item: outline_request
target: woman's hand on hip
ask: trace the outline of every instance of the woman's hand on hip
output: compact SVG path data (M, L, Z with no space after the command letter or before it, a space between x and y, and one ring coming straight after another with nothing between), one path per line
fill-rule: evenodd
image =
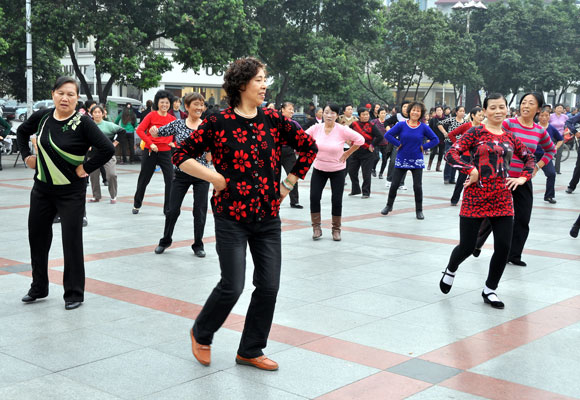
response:
M466 188L472 184L477 182L479 178L479 173L477 169L475 168L473 168L469 174L468 179L465 180L464 187Z
M520 178L507 178L506 181L506 185L509 189L513 191L514 190L519 186L524 184L527 182L527 178L523 177L518 177Z
M81 164L77 166L76 170L75 170L77 175L79 178L83 178L88 177L88 175L84 169L84 165L82 164Z
M226 189L227 185L227 184L226 180L224 176L216 172L215 172L211 182L216 192L215 194L218 195L224 190Z

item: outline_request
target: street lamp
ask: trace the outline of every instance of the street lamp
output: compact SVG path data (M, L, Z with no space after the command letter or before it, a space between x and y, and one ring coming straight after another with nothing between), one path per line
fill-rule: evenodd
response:
M470 28L470 15L473 10L478 9L486 10L487 8L480 0L474 1L476 0L470 0L469 2L463 3L459 1L454 5L452 7L453 10L460 11L465 11L467 14L466 33L469 34ZM463 85L462 90L462 100L461 102L464 107L466 104L465 98L466 96L466 85Z

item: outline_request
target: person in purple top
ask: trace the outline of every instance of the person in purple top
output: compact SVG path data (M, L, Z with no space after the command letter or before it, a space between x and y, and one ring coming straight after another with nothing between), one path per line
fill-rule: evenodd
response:
M392 210L398 187L401 180L407 171L411 171L413 178L413 186L415 198L416 212L417 219L424 219L422 208L422 171L425 167L423 150L431 148L438 144L439 140L429 126L419 121L424 117L426 110L425 105L420 102L413 102L408 106L409 114L409 120L399 122L385 134L385 138L395 146L398 150L395 162L395 169L393 175L393 182L390 188L386 206L381 211L381 215L386 215ZM429 141L423 145L424 137Z

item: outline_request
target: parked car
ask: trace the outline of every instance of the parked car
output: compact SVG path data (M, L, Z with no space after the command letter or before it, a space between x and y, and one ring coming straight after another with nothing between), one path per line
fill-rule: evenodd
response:
M44 100L38 101L33 105L33 112L40 110L38 109L50 108L54 107L54 103L53 100L49 99L48 100Z
M3 118L7 120L11 120L15 118L16 114L16 110L19 108L26 107L26 103L19 103L15 100L8 100L0 107L2 107L3 113Z
M22 122L24 122L27 118L27 111L28 111L27 107L22 107L24 108L18 108L15 113L15 119L17 119Z
M304 126L308 120L307 117L307 115L303 113L295 113L292 118L294 120L297 122L302 126Z

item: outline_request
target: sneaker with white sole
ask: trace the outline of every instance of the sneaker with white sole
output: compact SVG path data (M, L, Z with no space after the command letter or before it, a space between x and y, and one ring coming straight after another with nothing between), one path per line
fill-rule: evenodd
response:
M402 186L399 186L398 190L403 191L404 191L408 190L406 186L404 185L400 185Z

